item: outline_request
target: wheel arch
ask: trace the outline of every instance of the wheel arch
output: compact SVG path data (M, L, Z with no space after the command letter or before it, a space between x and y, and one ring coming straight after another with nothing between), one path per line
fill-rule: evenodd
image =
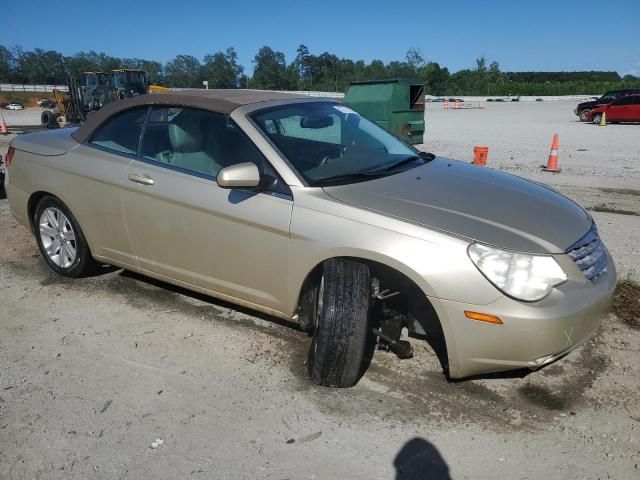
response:
M445 371L448 372L449 354L454 347L453 332L439 316L427 292L433 291L427 282L414 271L409 268L398 268L392 264L358 255L335 255L324 258L309 269L298 289L297 301L296 306L300 305L302 294L309 282L317 282L320 278L324 262L328 260L340 258L364 263L369 267L372 278L379 278L382 288L401 291L405 294L406 302L407 324L410 334L422 339L426 339L434 349Z
M34 192L29 196L27 204L27 210L29 225L32 233L35 233L35 226L34 221L35 211L37 206L41 199L47 196L51 196L55 197L59 199L60 198L50 192L39 190Z
M35 211L38 204L44 197L49 196L56 198L66 206L72 214L83 232L84 237L91 251L93 251L91 241L86 234L81 221L78 217L77 213L73 211L67 202L59 195L50 191L44 190L37 190L30 194L27 203L27 210L29 226L33 234L35 234L35 226L34 221Z

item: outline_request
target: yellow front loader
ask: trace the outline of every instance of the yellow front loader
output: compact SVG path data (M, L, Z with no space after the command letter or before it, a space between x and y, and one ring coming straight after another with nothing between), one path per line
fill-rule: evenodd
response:
M71 124L79 124L85 121L87 117L91 112L99 109L111 102L147 93L168 93L170 89L155 85L150 85L145 71L137 69L119 69L109 72L87 72L83 73L81 82L70 76L68 80L68 92L54 90L53 94L56 105L56 109L43 111L41 117L41 124L49 128L62 127Z

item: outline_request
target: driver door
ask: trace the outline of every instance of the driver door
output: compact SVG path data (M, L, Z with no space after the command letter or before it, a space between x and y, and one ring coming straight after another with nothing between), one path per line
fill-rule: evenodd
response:
M255 162L262 172L269 168L259 151L243 133L223 115L191 108L153 107L144 128L139 155L127 168L123 198L126 221L140 268L187 286L196 286L256 305L283 312L286 301L289 246L289 227L293 202L291 196L239 189L222 189L216 182L216 175L221 168L236 163Z

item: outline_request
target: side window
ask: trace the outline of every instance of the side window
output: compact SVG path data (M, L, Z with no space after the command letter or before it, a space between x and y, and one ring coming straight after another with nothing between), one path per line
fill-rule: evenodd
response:
M110 118L97 129L89 143L120 152L131 154L136 154L138 147L140 136L148 108L146 107L141 107L128 110Z
M149 160L179 168L191 172L216 177L219 171L226 166L244 162L253 162L263 169L263 159L256 147L244 136L238 127L223 114L192 108L163 107L152 107L143 135L140 155Z
M631 105L633 102L633 97L629 96L625 97L623 97L611 103L615 106L620 106Z

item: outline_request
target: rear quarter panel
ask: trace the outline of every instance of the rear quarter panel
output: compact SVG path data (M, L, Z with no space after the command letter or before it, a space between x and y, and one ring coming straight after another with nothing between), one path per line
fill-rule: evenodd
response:
M17 149L30 147L18 142L14 160L9 168L7 195L15 218L24 225L29 225L28 200L34 193L45 192L57 197L67 205L79 223L94 255L129 263L134 261L129 240L124 229L120 187L124 174L124 170L131 160L127 157L111 154L92 147L77 144L66 153L46 156Z

